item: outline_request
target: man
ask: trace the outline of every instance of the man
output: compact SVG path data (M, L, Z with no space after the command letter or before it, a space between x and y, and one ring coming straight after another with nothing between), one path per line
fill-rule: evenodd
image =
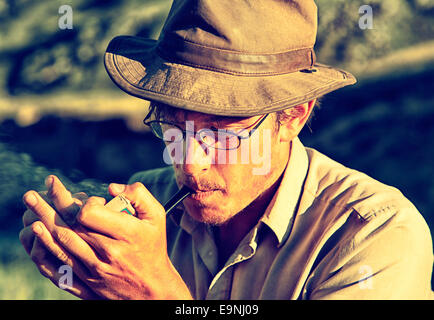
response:
M113 197L121 194L130 200L137 217L116 212L105 207L106 199L70 194L55 176L47 177L47 193L26 192L24 202L28 208L23 218L25 224L19 238L41 272L59 286L59 265L68 264L74 272L73 286L65 289L82 298L173 299L420 299L431 298L432 240L425 222L414 206L396 189L382 184L359 172L346 168L312 149L305 148L297 137L310 115L318 97L356 81L348 72L315 63L316 5L310 0L290 1L255 0L247 1L175 1L158 41L132 37L117 37L110 43L105 56L106 68L113 81L127 93L151 101L151 112L145 121L157 136L166 141L166 158L174 163L170 167L138 173L131 178L128 185L110 184L109 191ZM174 212L166 218L163 204L183 185L193 191Z

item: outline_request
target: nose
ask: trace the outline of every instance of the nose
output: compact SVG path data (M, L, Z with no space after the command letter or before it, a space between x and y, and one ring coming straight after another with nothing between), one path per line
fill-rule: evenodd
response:
M186 175L192 175L190 176L198 175L203 173L209 169L212 163L212 151L208 148L200 141L195 137L191 136L189 137L187 136L185 141L184 150L184 157L182 165L182 169Z

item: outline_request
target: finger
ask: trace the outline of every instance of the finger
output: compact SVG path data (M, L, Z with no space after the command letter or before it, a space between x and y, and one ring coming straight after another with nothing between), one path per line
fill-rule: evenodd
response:
M77 202L72 195L70 191L66 189L66 188L57 177L53 175L49 175L45 180L45 183L48 190L47 194L53 203L55 208L60 214L65 222L69 225L73 226L75 223L75 218L80 208L79 204Z
M105 236L87 229L85 224L79 225L75 224L74 230L76 235L78 236L94 249L103 257L105 257L109 247L114 243L109 239ZM98 206L104 208L106 201L104 198L98 197L93 197L87 198L87 196L82 194L83 201L82 206L87 203L89 207ZM119 226L108 220L108 224L113 232L113 236L119 233ZM68 235L64 235L64 241L68 241ZM56 252L53 252L53 254L62 254L61 250ZM96 221L96 225L98 226L101 221ZM71 265L69 261L63 261L67 264ZM103 217L102 221L106 221L106 217ZM99 230L99 228L96 228L95 232ZM48 236L51 236L48 231ZM63 258L57 257L61 260Z
M48 231L43 223L38 221L31 225L31 229L34 234L36 239L43 245L46 251L50 252L51 255L58 260L61 264L70 266L77 275L81 278L87 278L90 274L88 269L69 252L67 251L59 245Z
M32 246L33 248L33 243L35 239L35 236L30 226L27 226L20 231L19 235L19 239L27 253L29 255L31 254Z
M70 286L66 284L62 283L61 285L62 281L63 274L58 272L55 276L52 281L54 285L55 285L61 289L70 293L82 299L87 300L101 300L101 297L92 291L82 280L75 278L77 277L72 278L74 279L72 285Z
M83 205L96 205L103 206L105 205L107 201L103 198L101 197L94 196L90 197L84 201Z
M90 197L83 206L77 216L77 221L82 225L92 230L118 240L125 240L134 228L138 221L135 217L112 210L104 206L106 201L102 198L96 197ZM98 242L93 242L94 244L98 244ZM87 233L88 236L92 234ZM85 239L91 241L89 238Z
M23 222L23 226L26 227L38 220L39 220L38 216L30 210L26 210L24 213L22 218ZM88 198L86 194L82 192L73 195L73 197L79 206L81 206L83 202L84 201ZM39 192L39 193L44 200L48 203L50 203L51 202L46 194L46 192Z
M31 210L26 210L23 215L22 219L23 223L23 226L26 227L38 220L39 220L38 216L34 214ZM52 203L47 195L47 191L38 192L38 194L48 203Z
M93 264L91 268L86 268L76 257L66 250L59 245L41 221L37 221L32 225L30 229L34 234L36 240L46 248L44 249L62 265L66 265L70 266L76 275L84 281L90 277L96 274L96 271Z
M46 203L35 191L29 191L24 195L23 200L27 207L35 213L45 226L49 232L57 242L61 246L81 260L91 269L98 260L96 254L86 241L84 240L66 224L53 208Z
M36 237L31 250L30 255L33 261L42 275L47 278L56 286L74 295L83 299L98 299L99 297L83 283L78 276L71 279L72 281L69 285L65 285L62 280L63 280L64 272L60 272L62 264L59 260L55 259L51 252L46 249L43 239Z
M126 185L122 193L126 198L130 200L132 205L136 211L137 217L142 220L145 219L152 219L156 218L161 219L165 217L165 213L164 208L152 194L146 188L143 184L138 182L131 185ZM109 187L109 191L115 188L122 188L115 184L111 184Z
M115 197L125 191L126 185L123 184L111 183L108 188L109 194Z
M73 277L73 281L71 286L66 283L62 282L64 275L60 272L56 272L51 280L54 285L63 290L68 292L81 299L88 300L101 300L101 297L95 293L86 285L84 281L76 277Z

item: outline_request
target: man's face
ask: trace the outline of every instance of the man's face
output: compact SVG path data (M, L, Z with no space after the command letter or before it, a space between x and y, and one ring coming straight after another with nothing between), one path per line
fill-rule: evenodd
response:
M275 116L270 114L249 139L242 139L240 147L235 150L220 150L207 147L197 135L188 135L183 146L182 159L176 155L170 143L165 143L172 157L175 174L178 185L186 185L196 191L183 202L187 211L195 220L214 225L221 225L243 210L269 188L280 176L287 162L289 154L289 143L280 142ZM170 120L184 129L198 131L202 129L226 129L237 133L246 128L250 128L242 133L249 132L262 117L238 118L217 117L195 112L180 112Z

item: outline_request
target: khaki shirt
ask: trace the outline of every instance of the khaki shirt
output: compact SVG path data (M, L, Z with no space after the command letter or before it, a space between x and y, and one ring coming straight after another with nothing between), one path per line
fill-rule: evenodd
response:
M414 205L395 188L383 184L360 172L347 168L312 149L304 147L296 138L292 145L291 155L280 186L260 221L245 237L222 269L218 268L217 248L209 227L192 219L181 208L167 220L168 253L172 262L188 286L194 298L199 299L427 299L433 297L431 289L431 276L433 265L433 252L431 235L426 223ZM177 190L172 167L136 173L129 182L141 181L161 203L165 203Z

